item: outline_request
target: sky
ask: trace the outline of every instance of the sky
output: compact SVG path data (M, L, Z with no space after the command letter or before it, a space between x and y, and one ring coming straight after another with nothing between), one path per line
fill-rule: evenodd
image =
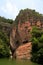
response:
M27 8L36 10L38 12L43 14L43 0L0 0L0 16L7 18L12 19L14 20L18 14L21 9L26 9Z

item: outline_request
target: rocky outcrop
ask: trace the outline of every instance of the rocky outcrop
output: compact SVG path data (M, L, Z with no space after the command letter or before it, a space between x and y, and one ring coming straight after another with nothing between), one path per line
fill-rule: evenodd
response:
M10 44L12 53L14 53L17 48L21 45L26 43L30 41L31 36L30 31L31 31L31 27L29 21L26 22L21 25L19 21L19 23L17 28L14 26L11 32L10 37Z
M31 37L32 37L31 33L32 29L33 26L37 26L38 28L43 29L43 23L42 23L39 21L36 22L32 21L34 22L27 21L22 23L19 22L17 27L14 26L12 29L10 36L10 42L12 54L15 55L14 53L16 52L17 48L19 48L19 46L23 45L23 43L25 47L25 44L28 44L26 43L31 42ZM25 55L25 58L27 58L25 53L24 55L25 52L28 53L28 52L24 51L24 53L23 52L23 51L20 52L21 54L22 52L24 57ZM17 55L16 56L17 58L22 57L22 54L21 56ZM20 50L21 50L21 47L20 46ZM22 47L23 49L22 50L25 48ZM19 54L19 50L18 53ZM31 54L30 55L31 57Z
M18 52L18 53L15 54L19 54L19 50L21 50L20 54L21 53L21 57L23 53L23 56L25 56L25 58L27 58L28 54L24 54L25 52L28 53L27 50L26 50L28 47L25 46L25 44L27 44L28 43L31 42L31 37L33 36L31 35L32 28L33 26L36 26L37 28L39 28L39 29L43 29L43 16L41 17L41 15L33 10L29 10L29 9L21 10L17 17L16 17L16 19L15 19L15 25L13 27L10 34L10 46L11 46L11 50L14 56L15 55L14 53L16 52L16 50L18 50L17 52ZM25 48L26 48L25 51L22 51L24 48L22 47L25 46ZM19 55L16 55L17 58L19 58L20 56ZM30 48L31 48L31 45L30 45ZM23 48L22 50L21 47ZM23 45L23 46L20 45ZM19 48L20 47L20 49ZM18 49L19 49L19 50ZM27 55L27 56L26 56Z
M19 59L31 59L32 54L31 56L32 45L30 41L29 43L24 44L20 46L16 49L16 58Z

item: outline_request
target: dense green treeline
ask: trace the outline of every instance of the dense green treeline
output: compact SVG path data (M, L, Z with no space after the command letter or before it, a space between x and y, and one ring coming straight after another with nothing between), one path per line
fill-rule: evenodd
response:
M13 22L13 20L11 19L6 19L5 17L1 17L0 15L0 22L8 23L12 24Z
M9 39L7 35L5 33L1 32L0 33L0 58L7 57L9 56L9 50L10 52L9 45Z
M10 38L10 32L11 26L14 21L10 19L6 19L6 18L0 16L0 58L7 57L9 57L10 53L9 54L10 48L9 49Z
M43 64L43 30L41 30L36 27L35 26L32 30L32 61L37 62L41 64Z

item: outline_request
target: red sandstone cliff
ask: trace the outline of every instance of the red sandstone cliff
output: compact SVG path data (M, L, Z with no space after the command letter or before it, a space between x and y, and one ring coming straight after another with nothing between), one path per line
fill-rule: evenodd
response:
M26 50L27 48L26 46L30 44L28 42L30 42L31 41L31 37L32 35L31 35L32 28L33 26L37 26L38 28L42 28L41 22L40 21L37 21L35 24L33 21L32 24L29 21L27 21L21 24L19 21L18 26L17 28L15 27L13 28L10 36L10 44L12 49L13 57L15 54L14 53L16 52L16 56L17 58L24 58L24 55L26 59L28 55L28 52L25 51L28 51L28 50ZM31 50L29 50L30 51L29 54L30 54L29 59L31 57L31 54L30 54ZM23 45L23 44L26 44L26 45ZM31 45L30 45L30 48L31 48ZM19 49L19 46L20 46L20 49ZM23 48L23 46L25 47L25 48ZM20 56L18 54L21 54ZM22 50L21 47L23 48ZM22 44L23 46L21 46ZM17 50L17 52L15 50ZM25 53L27 53L27 55ZM29 47L28 48L29 49ZM19 53L19 52L21 52ZM33 24L34 23L34 24ZM28 43L28 44L27 43ZM31 44L31 43L30 43ZM26 49L25 49L26 48ZM19 50L18 50L19 49ZM24 49L25 49L25 50ZM19 51L20 50L20 51ZM17 53L18 52L18 53ZM23 55L22 55L23 54Z
M19 59L30 59L32 55L31 54L32 46L31 42L24 44L18 47L16 51L16 58Z
M41 15L33 10L32 11L27 9L27 10L20 11L19 15L17 16L15 20L16 24L16 26L14 25L11 32L10 37L10 43L13 55L15 55L14 53L16 52L16 49L17 51L20 45L20 51L21 49L21 45L25 44L27 44L28 42L28 45L31 40L32 34L31 36L32 27L35 26L39 28L39 29L43 29L43 16L41 17ZM17 57L18 58L20 56L16 55ZM23 48L22 50L24 49L22 45L22 49ZM24 53L27 51L24 51L23 56L24 54ZM39 15L40 15L40 16L36 16ZM30 47L31 49L31 44ZM18 53L19 55L19 50ZM20 52L22 53L22 51ZM25 46L26 45L24 45L24 46ZM31 51L31 50L30 49L30 51Z

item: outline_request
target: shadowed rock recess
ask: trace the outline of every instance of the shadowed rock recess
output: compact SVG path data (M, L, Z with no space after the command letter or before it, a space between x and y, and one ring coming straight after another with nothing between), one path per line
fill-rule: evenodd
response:
M25 10L21 10L17 17L16 16L15 23L12 28L10 35L10 45L13 58L14 57L20 59L30 59L32 55L31 56L32 44L31 40L32 34L31 36L32 27L35 26L39 28L39 29L43 29L43 15L42 17L42 18L41 18L36 15L33 15L38 13L33 10L29 10L27 9ZM39 12L38 15L40 15ZM32 13L33 12L35 13Z

